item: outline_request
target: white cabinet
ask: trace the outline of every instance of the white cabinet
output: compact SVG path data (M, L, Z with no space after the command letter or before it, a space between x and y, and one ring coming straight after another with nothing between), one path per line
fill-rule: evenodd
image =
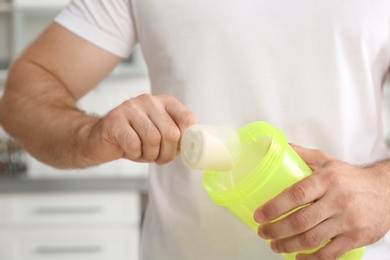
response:
M6 200L4 198L0 196L0 227L4 225L5 224L6 214L7 213ZM0 243L1 245L1 240ZM1 260L1 257L0 259Z
M98 225L137 224L139 220L139 199L137 193L105 193L71 193L49 194L45 193L39 194L10 196L5 199L8 203L9 210L6 224L13 225L36 225L40 224L51 225L76 225L89 226Z
M0 260L14 260L14 258L12 256L12 242L7 234L8 232L5 231L0 229Z
M0 260L105 260L109 259L122 260L137 260L139 256L140 216L140 196L135 192L77 192L65 193L41 193L9 194L1 195L0 200Z
M0 259L3 260L106 260L110 259L121 260L127 260L138 259L138 233L125 230L113 229L91 230L67 229L69 230L55 230L33 231L29 230L19 231L5 231L0 233L0 242L6 242L0 246Z

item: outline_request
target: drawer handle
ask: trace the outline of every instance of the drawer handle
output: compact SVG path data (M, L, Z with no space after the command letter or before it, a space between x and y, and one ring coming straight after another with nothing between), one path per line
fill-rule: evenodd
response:
M43 247L37 248L36 253L38 255L43 255L64 254L96 254L102 252L103 250L102 246L89 246L79 247L81 246L68 247L62 246L64 247Z
M96 214L102 212L102 207L97 206L94 206L90 207L66 207L68 208L60 207L42 207L35 210L36 214L41 215L46 215L65 214Z

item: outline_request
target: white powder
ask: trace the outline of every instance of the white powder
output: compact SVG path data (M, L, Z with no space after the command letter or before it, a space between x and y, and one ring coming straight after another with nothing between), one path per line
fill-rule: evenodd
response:
M232 169L235 165L237 156L233 156L232 149L239 149L239 139L235 131L226 128L206 126L199 125L195 125L186 130L183 136L182 143L182 157L187 166L191 168L205 170L227 171Z

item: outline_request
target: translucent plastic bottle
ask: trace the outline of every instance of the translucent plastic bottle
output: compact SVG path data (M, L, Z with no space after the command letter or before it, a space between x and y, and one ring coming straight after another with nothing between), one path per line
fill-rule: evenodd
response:
M181 146L182 159L189 168L204 170L203 179L203 185L210 197L216 204L226 207L253 230L257 232L259 224L254 221L253 216L256 209L263 204L273 198L288 187L311 174L311 170L306 164L290 146L283 132L266 122L254 122L243 127L237 131L225 127L201 125L194 125L187 129L183 135ZM364 247L350 251L339 259L346 260L358 260L362 258L365 251ZM297 253L282 254L288 260L294 260ZM305 252L317 251L318 248Z

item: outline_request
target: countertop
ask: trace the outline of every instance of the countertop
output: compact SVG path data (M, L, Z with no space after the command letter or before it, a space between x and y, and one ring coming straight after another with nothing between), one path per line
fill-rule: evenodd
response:
M2 177L0 180L0 193L13 193L36 192L59 192L70 191L74 192L93 191L137 191L142 193L146 193L148 189L147 179L142 177L136 178L57 178L53 179L11 178Z

